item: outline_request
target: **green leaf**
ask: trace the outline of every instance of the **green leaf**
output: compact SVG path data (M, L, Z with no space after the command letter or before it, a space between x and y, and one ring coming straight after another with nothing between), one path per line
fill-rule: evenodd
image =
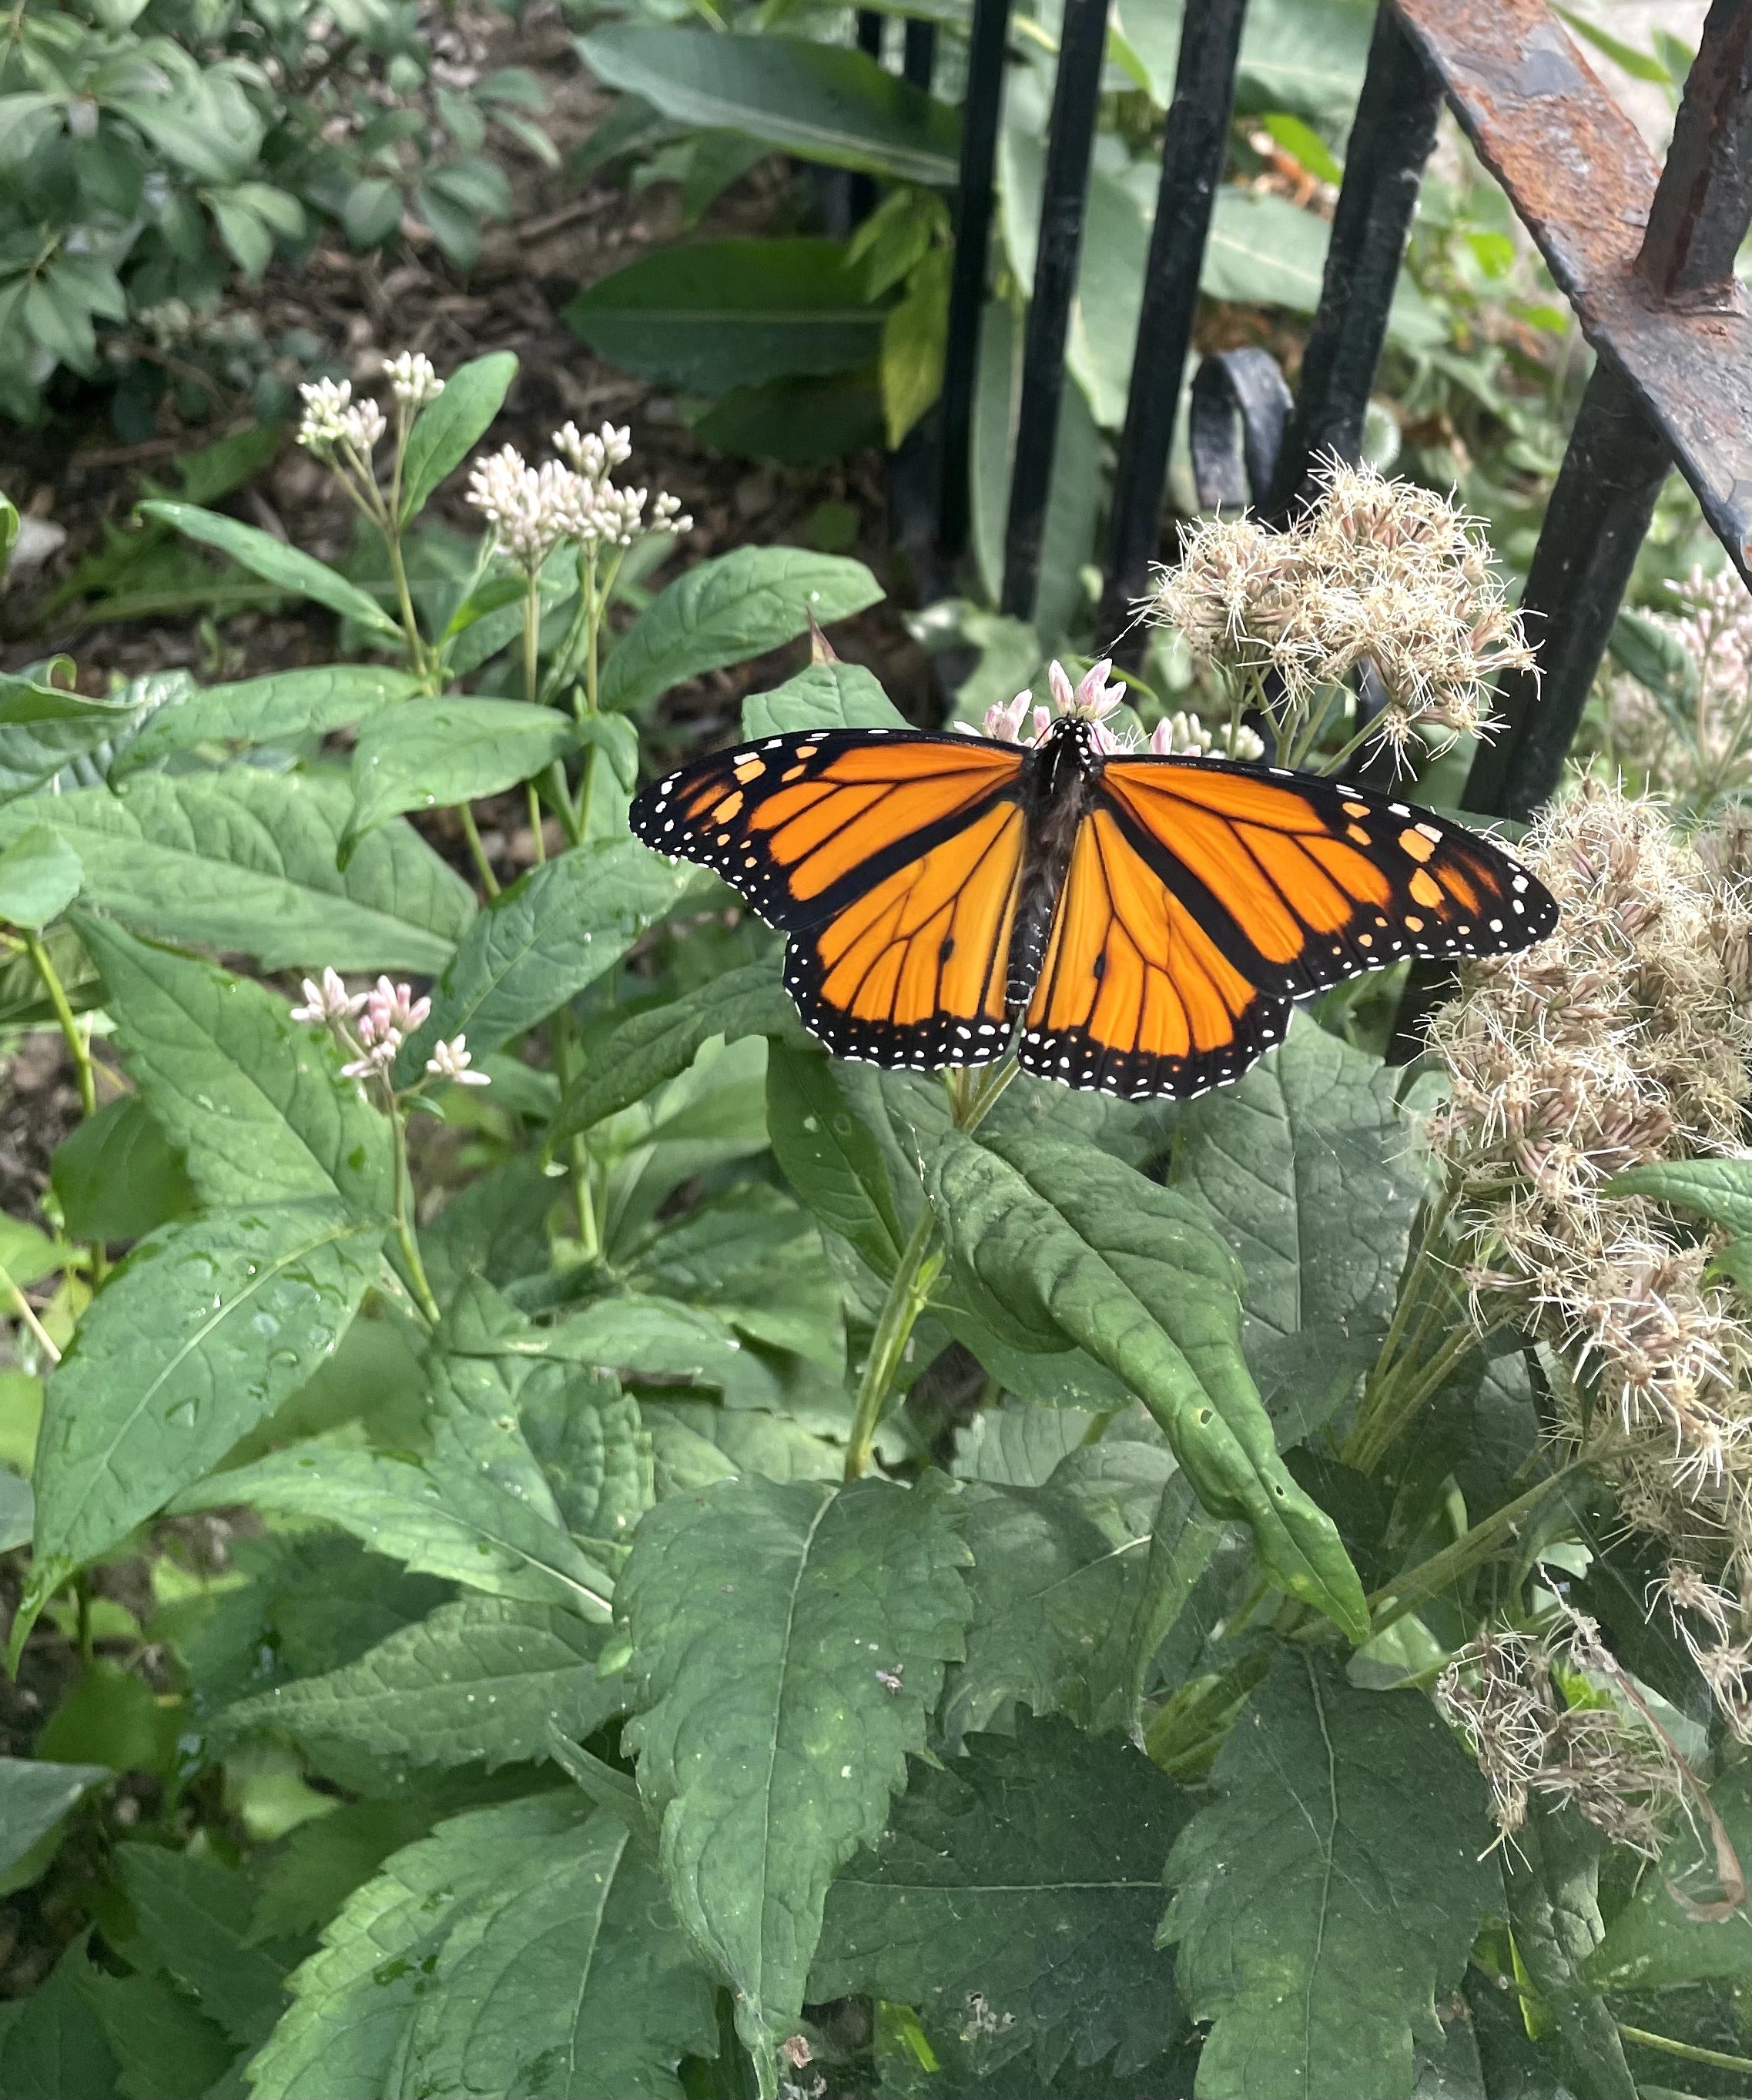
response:
M205 2017L179 1986L161 1975L139 1973L120 1977L93 1967L86 1982L86 2001L118 2063L118 2088L132 2100L179 2100L190 2091L205 2095L232 2064L238 2052L217 2023Z
M139 1238L187 1213L194 1205L194 1193L180 1161L139 1096L130 1095L108 1104L80 1123L55 1151L50 1171L67 1231L75 1238L106 1242Z
M688 1069L704 1043L719 1035L731 1043L752 1035L777 1035L788 1030L801 1032L794 1009L782 988L780 959L777 952L733 970L660 1004L630 1012L594 1045L585 1070L563 1098L550 1128L550 1145L631 1105Z
M1743 1908L1724 1918L1700 1918L1682 1908L1675 1890L1697 1908L1720 1908L1724 1896L1718 1884L1714 1847L1701 1833L1684 1825L1675 1833L1662 1858L1658 1872L1644 1875L1629 1903L1618 1911L1598 1944L1583 1956L1578 1968L1582 1982L1597 1991L1642 1992L1687 1986L1708 1978L1743 1979L1752 1969L1752 1927ZM1711 1801L1741 1862L1752 1856L1752 1803L1748 1801L1748 1768L1743 1765L1715 1780L1710 1788Z
M277 774L242 764L214 774L140 776L117 793L97 787L0 811L0 843L22 829L24 817L38 811L84 864L86 901L152 935L255 956L265 970L297 966L435 972L443 968L474 913L473 893L410 827L398 825L358 852L342 871L336 857L352 807L345 783L323 774Z
M1604 1927L1598 1898L1598 1864L1605 1841L1568 1802L1555 1812L1535 1797L1512 1850L1505 1846L1503 1877L1515 1949L1535 1997L1535 2019L1542 2012L1556 2030L1568 2085L1604 2100L1636 2100L1637 2092L1611 2009L1582 1979L1581 1968L1603 1941Z
M1318 304L1329 236L1327 223L1280 195L1250 192L1227 184L1218 190L1201 276L1201 290L1209 298L1243 303L1282 307L1295 312L1312 313ZM1388 315L1388 338L1409 351L1428 351L1447 341L1447 324L1408 275L1402 273L1396 286Z
M29 1481L7 1468L0 1467L0 1551L10 1551L30 1542L34 1528L34 1497ZM6 1873L0 1868L0 1885L3 1885Z
M748 1340L815 1361L840 1379L845 1370L839 1300L814 1220L778 1191L758 1185L709 1198L684 1219L669 1224L661 1237L626 1264L623 1276L632 1290L671 1296L717 1314Z
M34 1478L38 1554L77 1565L107 1549L218 1460L248 1430L302 1384L342 1335L376 1269L381 1234L337 1206L313 1203L217 1215L163 1229L141 1243L90 1306L60 1363L47 1379Z
M289 1981L294 2002L249 2068L250 2087L256 2100L307 2100L308 2095L378 2093L386 2090L403 2039L451 1930L534 1859L550 1857L585 1820L585 1806L570 1789L470 1811L444 1823L431 1836L391 1855L381 1874L355 1890L323 1935L323 1948L298 1967Z
M0 805L32 792L59 774L73 761L99 753L141 719L143 710L137 700L93 700L24 677L0 678ZM39 809L33 821L42 819Z
M1391 1316L1416 1211L1428 1185L1423 1159L1394 1099L1401 1075L1299 1015L1276 1053L1256 1064L1237 1083L1188 1103L1178 1122L1172 1185L1199 1197L1240 1262L1246 1276L1243 1304L1248 1320L1278 1335L1335 1325L1349 1332L1382 1331Z
M255 1877L259 1889L249 1930L253 1941L312 1934L332 1919L351 1893L371 1877L390 1855L426 1836L444 1811L442 1793L425 1788L410 1797L352 1802L302 1824L260 1862Z
M710 241L660 249L615 271L576 296L563 311L567 324L601 356L652 380L709 395L801 377L863 371L878 355L884 310L865 296L860 274L847 262L841 244L814 237Z
M411 673L385 665L342 664L296 669L197 691L154 712L117 762L117 773L154 764L172 752L210 744L249 746L287 743L351 726L383 708L409 699L421 691L421 682Z
M647 1403L641 1410L652 1440L658 1498L688 1493L750 1472L780 1483L808 1480L836 1481L843 1477L844 1449L810 1433L792 1419L753 1410L731 1410L698 1401Z
M20 1289L55 1273L64 1265L67 1251L34 1226L7 1215L0 1215L0 1271L11 1285Z
M1238 73L1242 106L1249 111L1293 109L1310 118L1331 123L1348 122L1355 107L1366 65L1375 15L1370 0L1253 0L1244 24ZM1145 66L1153 99L1165 110L1172 101L1183 16L1179 0L1122 0L1116 14L1125 36Z
M693 126L739 131L810 160L942 188L956 181L960 127L955 110L892 76L863 52L775 34L735 38L691 29L617 25L580 38L579 51L591 69L607 85L641 96L667 117Z
M660 1504L642 1520L620 1586L618 1606L631 1636L637 1714L624 1739L638 1754L640 1794L661 1822L664 1875L684 1928L737 1994L737 2026L770 2085L776 2046L796 2029L828 1882L859 1842L874 1840L886 1822L889 1794L904 1783L906 1753L920 1749L946 1661L958 1654L968 1599L960 1569L967 1560L942 1497L929 1477L914 1491L869 1480L843 1489L743 1480Z
M886 1831L836 1876L830 1890L810 1992L818 2001L860 1992L919 2008L929 2031L961 2027L976 1997L1000 2028L984 2060L993 2066L1026 2051L1036 2076L1051 2080L1068 2055L1082 2066L1111 2055L1122 2074L1162 2051L1186 2023L1174 1990L1171 1960L1152 1944L1161 1901L1161 1862L1189 1813L1181 1793L1140 1752L1116 1742L1096 1742L1062 1722L1022 1721L1013 1737L977 1735L948 1771L916 1763ZM1009 2089L1035 2091L1017 2066Z
M95 1787L107 1783L113 1775L108 1767L95 1764L66 1764L7 1757L0 1758L0 1886L7 1891L22 1884L13 1880L14 1869L58 1829L70 1810Z
M36 931L59 915L79 893L84 876L78 855L56 832L40 823L20 831L0 852L0 920Z
M49 1978L22 2004L0 2032L0 2100L120 2100L116 2060L99 2023L93 2018L89 1987L95 1977L82 1935L69 1945Z
M404 524L419 513L446 478L459 466L496 417L519 366L515 355L501 351L472 360L449 376L440 395L421 410L408 435L403 468L400 520Z
M271 2027L285 2002L285 1969L269 1950L249 1943L254 1889L245 1876L207 1860L157 1846L131 1842L117 1847L116 1862L139 1931L126 1944L126 1952L142 1966L165 1970L240 2045L261 2041Z
M714 2054L717 2036L713 1991L677 1923L651 1852L615 1815L600 1810L509 1870L455 1926L413 2018L398 2094L527 2093L549 2100L682 2100L681 2058Z
M823 627L874 604L884 593L863 564L843 558L782 548L743 548L695 567L668 586L638 620L610 655L602 676L602 708L638 713L676 685L712 669L757 655L805 633L811 614Z
M670 864L629 837L589 843L534 867L504 891L475 919L432 995L432 1012L402 1049L397 1074L404 1084L419 1074L436 1042L465 1032L477 1058L532 1026L619 963L632 943L673 907L695 877L692 869Z
M835 663L811 665L775 690L748 696L743 702L743 733L745 738L766 737L804 728L910 728L871 671L859 664Z
M254 527L191 504L151 500L138 506L142 515L160 520L186 536L225 554L248 571L293 595L312 601L399 645L404 638L399 628L368 594L327 565Z
M1179 1988L1194 2019L1213 2023L1199 2063L1198 2091L1211 2100L1283 2100L1291 2094L1392 2100L1412 2090L1414 2040L1441 2042L1434 1999L1459 1983L1481 1920L1501 1903L1500 1882L1489 1845L1483 1781L1427 1701L1418 1694L1363 1692L1349 1685L1337 1661L1311 1650L1284 1649L1230 1736L1211 1775L1218 1800L1197 1815L1175 1845L1167 1873L1174 1893L1161 1934L1179 1942Z
M574 723L553 708L505 700L461 699L425 703L376 717L364 725L352 761L353 811L341 845L343 857L351 856L366 833L401 812L448 806L501 792L541 772L549 763L575 748L579 739Z
M550 1726L577 1740L593 1734L622 1704L620 1684L594 1675L602 1636L568 1609L474 1595L441 1606L424 1621L397 1633L342 1670L279 1687L230 1707L223 1721L227 1732L273 1726L301 1740L338 1739L379 1758L422 1764L484 1763L488 1767L546 1756Z
M888 1168L872 1136L852 1110L839 1083L839 1066L818 1051L774 1042L769 1050L767 1074L768 1119L774 1155L793 1189L827 1229L849 1242L884 1281L894 1276L907 1234L896 1207Z
M931 1165L931 1198L959 1276L1003 1317L1057 1330L1120 1376L1159 1422L1200 1501L1212 1515L1247 1521L1263 1564L1288 1592L1326 1612L1357 1641L1367 1638L1368 1620L1361 1585L1331 1520L1298 1487L1275 1453L1269 1422L1240 1353L1233 1260L1187 1200L1108 1157L1045 1136L987 1132L980 1143L951 1132Z
M100 971L118 1045L150 1112L185 1162L190 1180L202 1202L220 1207L337 1197L356 1213L386 1220L393 1207L393 1159L389 1123L339 1072L340 1056L325 1035L291 1021L284 1001L266 988L208 964L144 944L106 921L81 914L78 933Z
M1652 1162L1616 1175L1605 1190L1611 1196L1643 1196L1706 1219L1730 1236L1743 1238L1752 1233L1752 1159L1697 1158Z

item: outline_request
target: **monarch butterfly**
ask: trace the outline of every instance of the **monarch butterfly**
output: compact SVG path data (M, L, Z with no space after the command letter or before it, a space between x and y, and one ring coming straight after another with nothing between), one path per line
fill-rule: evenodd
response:
M1410 955L1454 959L1529 946L1555 929L1558 910L1547 890L1494 842L1406 802L1344 783L1215 757L1114 754L1096 706L1061 712L1030 746L881 728L809 730L761 738L691 763L641 792L630 813L633 833L654 849L711 867L788 939L784 981L807 1027L835 1053L892 1068L978 1065L1016 1051L1023 1069L1074 1088L1132 1096L1192 1096L1236 1078L1284 1035L1294 999Z

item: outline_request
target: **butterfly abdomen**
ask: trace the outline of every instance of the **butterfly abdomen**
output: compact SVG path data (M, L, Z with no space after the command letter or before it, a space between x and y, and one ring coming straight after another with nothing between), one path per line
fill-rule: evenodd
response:
M1081 723L1062 721L1025 758L1019 792L1027 836L1007 966L1006 997L1012 1008L1025 1007L1033 991L1045 955L1057 905L1069 869L1079 831L1092 804L1101 762L1098 751Z

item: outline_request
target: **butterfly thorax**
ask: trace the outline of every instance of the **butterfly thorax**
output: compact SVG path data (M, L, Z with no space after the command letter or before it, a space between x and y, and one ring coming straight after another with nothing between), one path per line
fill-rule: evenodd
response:
M1017 792L1026 821L1026 843L1007 970L1007 999L1013 1006L1026 1005L1044 956L1055 906L1065 881L1079 826L1092 805L1104 762L1092 722L1066 716L1055 721L1024 759Z

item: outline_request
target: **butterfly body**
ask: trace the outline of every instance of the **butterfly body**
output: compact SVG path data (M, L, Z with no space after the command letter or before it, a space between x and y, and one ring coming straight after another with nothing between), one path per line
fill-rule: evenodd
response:
M1024 1068L1074 1086L1128 1095L1193 1094L1237 1076L1285 1033L1293 1000L1410 955L1454 956L1509 951L1544 937L1557 920L1550 895L1494 842L1405 802L1348 784L1215 758L1113 754L1091 720L1066 714L1032 746L877 728L784 733L695 761L641 793L631 812L633 833L657 850L711 866L788 939L784 980L806 1025L836 1053L911 1069L985 1064L1015 1050Z

